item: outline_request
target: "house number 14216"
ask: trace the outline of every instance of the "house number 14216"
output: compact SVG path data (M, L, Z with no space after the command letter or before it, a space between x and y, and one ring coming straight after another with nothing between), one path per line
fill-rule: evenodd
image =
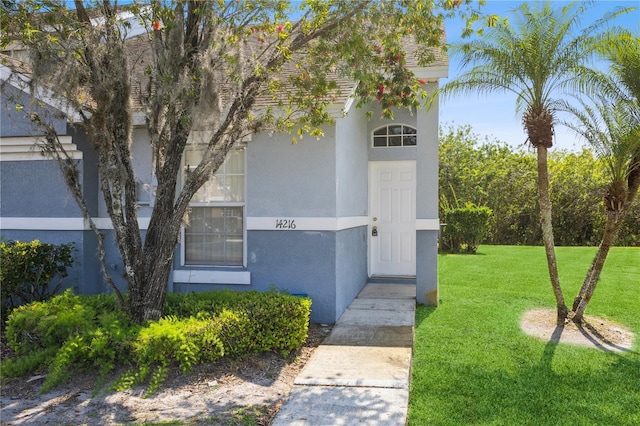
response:
M276 219L276 222L275 229L292 229L290 230L296 229L296 227L294 219Z

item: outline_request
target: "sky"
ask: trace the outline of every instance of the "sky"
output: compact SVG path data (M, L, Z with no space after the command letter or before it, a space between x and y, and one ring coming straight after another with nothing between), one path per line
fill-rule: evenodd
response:
M492 140L496 139L515 147L525 147L526 136L522 128L520 115L516 115L515 95L497 93L491 96L469 94L461 95L456 95L440 102L440 122L445 128L450 125L457 126L470 125L474 134L479 134L483 140L485 136ZM586 26L603 16L606 12L615 9L619 6L628 7L637 7L635 11L615 19L612 23L629 29L636 32L640 32L640 0L626 0L620 1L598 0L583 17L582 24ZM588 144L564 126L558 125L556 131L555 149L578 151ZM487 4L483 9L484 13L496 14L500 16L510 16L509 11L522 2L507 0L487 0ZM445 24L448 42L454 42L460 39L460 34L464 24L458 20L447 20ZM460 64L454 58L450 58L449 78L442 80L443 84L461 74ZM570 2L564 1L553 1L554 7L562 7Z

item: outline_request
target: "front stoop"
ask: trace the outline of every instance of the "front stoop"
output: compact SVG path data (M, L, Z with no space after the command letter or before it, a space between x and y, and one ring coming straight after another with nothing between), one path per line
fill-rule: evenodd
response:
M276 426L295 425L348 425L355 424L378 425L404 425L407 419L410 374L415 318L415 285L370 283L360 293L336 323L331 333L315 351L295 381L293 390L272 424Z

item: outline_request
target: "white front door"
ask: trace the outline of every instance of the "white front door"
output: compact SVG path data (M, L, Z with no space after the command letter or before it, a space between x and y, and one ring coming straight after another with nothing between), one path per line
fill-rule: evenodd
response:
M380 161L370 163L370 225L369 230L371 275L394 276L415 276L416 270L416 231L415 224L416 204L416 161Z

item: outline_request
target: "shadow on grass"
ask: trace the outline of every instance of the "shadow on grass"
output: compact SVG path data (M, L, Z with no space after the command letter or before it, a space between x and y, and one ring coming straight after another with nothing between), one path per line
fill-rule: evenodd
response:
M640 424L640 381L637 376L640 369L640 357L633 355L614 355L605 367L576 366L575 371L568 371L558 368L554 359L563 327L558 327L553 339L546 344L538 363L531 364L525 359L517 360L524 365L514 373L493 364L457 364L454 360L441 367L446 370L446 378L431 379L423 377L413 382L411 405L425 407L412 410L409 425L435 424L444 425L478 424L557 425L582 424L631 425ZM413 393L421 387L420 396L414 397Z
M437 306L430 306L422 305L416 310L415 325L416 329L420 327L424 321L426 321L432 313L436 312Z
M583 336L591 342L594 346L603 351L611 353L622 352L638 354L638 352L632 350L626 347L621 346L613 342L602 334L590 324L585 322L584 324L578 326L579 331L583 334Z
M560 325L557 325L554 330L549 340L545 346L542 356L540 360L539 365L543 370L551 372L552 368L551 369L554 354L557 347L560 341L562 334L564 330L564 326Z

